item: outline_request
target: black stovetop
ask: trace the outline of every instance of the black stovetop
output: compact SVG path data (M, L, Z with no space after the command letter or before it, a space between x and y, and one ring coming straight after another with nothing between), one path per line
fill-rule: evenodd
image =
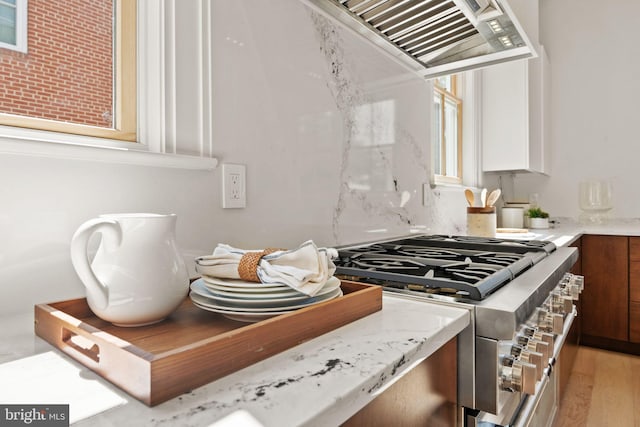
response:
M387 287L405 289L413 291L448 295L464 299L481 300L501 287L545 257L556 248L553 243L544 241L512 240L463 236L420 235L397 239L338 248L339 258L335 262L337 267L336 274L348 276L360 281L377 284Z

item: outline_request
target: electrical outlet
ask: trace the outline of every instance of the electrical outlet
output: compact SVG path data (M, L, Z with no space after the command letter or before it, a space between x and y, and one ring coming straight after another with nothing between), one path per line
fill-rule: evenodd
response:
M239 164L222 164L222 183L223 187L222 191L223 195L222 200L222 208L246 208L246 166Z

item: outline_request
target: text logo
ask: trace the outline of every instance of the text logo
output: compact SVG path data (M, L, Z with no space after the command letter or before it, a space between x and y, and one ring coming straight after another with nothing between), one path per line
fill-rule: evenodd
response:
M69 405L54 404L50 405L44 405L22 404L18 405L15 404L11 405L0 405L0 426L12 426L65 427L69 427Z

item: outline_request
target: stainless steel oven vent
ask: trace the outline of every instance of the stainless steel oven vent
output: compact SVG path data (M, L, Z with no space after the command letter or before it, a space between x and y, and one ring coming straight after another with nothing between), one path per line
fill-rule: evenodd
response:
M457 0L303 0L337 19L348 27L394 56L425 77L432 77L475 68L509 60L535 56L535 52L517 22L510 17L510 9L504 0Z

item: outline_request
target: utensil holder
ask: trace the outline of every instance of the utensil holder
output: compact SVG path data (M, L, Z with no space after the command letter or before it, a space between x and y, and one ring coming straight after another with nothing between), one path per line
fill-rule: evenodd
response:
M496 207L467 207L467 234L471 236L486 237L495 237L496 233Z

